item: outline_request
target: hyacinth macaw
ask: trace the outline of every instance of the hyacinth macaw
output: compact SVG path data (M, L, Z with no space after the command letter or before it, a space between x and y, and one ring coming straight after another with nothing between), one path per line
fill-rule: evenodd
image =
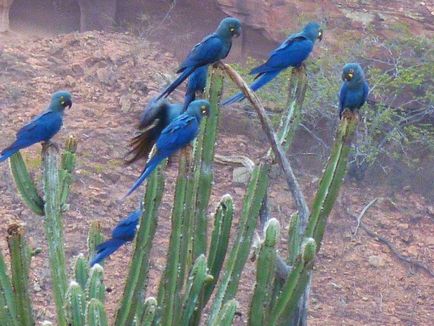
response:
M207 81L208 71L208 65L206 65L196 69L190 76L188 80L187 85L186 92L184 98L184 111L190 103L196 99L196 95L198 92L202 94L205 90Z
M139 187L148 176L152 173L159 163L187 145L196 138L199 132L200 123L203 116L208 116L210 105L207 100L196 100L191 102L186 111L179 116L174 120L162 131L155 144L156 148L155 154L149 160L140 176L128 192L126 196L130 195L135 190Z
M154 98L145 109L140 119L138 135L133 138L130 143L130 147L131 149L127 155L131 155L131 158L127 159L125 163L130 164L141 159L147 160L150 153L156 141L164 129L176 118L183 112L183 105L179 103L175 104L171 104L165 98L157 101Z
M90 266L99 263L117 250L123 245L134 240L135 235L142 212L140 209L139 209L131 213L128 217L120 221L113 230L110 239L96 246L96 254L90 262Z
M269 57L265 63L252 69L249 73L256 75L255 80L249 87L254 91L256 91L268 83L278 75L282 71L289 67L299 67L308 57L312 51L315 43L317 39L322 40L323 32L318 23L314 22L310 22L305 26L301 32L291 35L274 50L270 53ZM223 106L239 102L245 98L243 94L240 92L223 101L221 105Z
M216 31L204 38L201 42L194 46L189 54L179 67L177 73L181 73L176 80L171 83L157 98L157 100L163 97L167 97L187 78L198 68L207 65L217 62L219 60L226 58L230 51L232 44L232 38L240 36L241 30L241 24L238 19L231 17L227 17L221 21Z
M64 110L67 106L69 109L72 105L72 97L70 93L66 91L58 91L52 95L51 101L47 109L41 114L35 117L32 121L21 128L17 133L15 142L5 149L0 154L0 162L4 161L19 151L32 145L41 142L48 142L61 128L63 124L63 120Z
M339 117L342 118L342 115L345 110L348 109L353 112L360 109L363 106L367 99L369 91L369 86L365 79L364 73L362 67L357 63L349 63L344 66L342 76L343 83L340 90L339 97Z

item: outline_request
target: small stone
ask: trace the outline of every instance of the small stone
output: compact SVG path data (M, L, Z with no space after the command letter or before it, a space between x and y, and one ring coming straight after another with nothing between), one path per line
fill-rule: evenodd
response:
M418 252L417 247L413 245L414 246L411 246L407 248L407 252L413 256L417 256Z
M378 268L379 267L384 267L385 265L384 259L380 256L375 256L373 255L368 257L368 261L370 265Z
M74 87L76 84L76 82L74 78L70 75L69 75L65 77L66 86L70 87Z
M129 112L131 109L132 105L130 97L127 95L122 95L120 98L119 103L121 106L121 111L124 112Z
M40 283L35 283L33 287L34 292L40 292L42 290L40 285L38 284Z
M233 182L237 184L247 184L249 180L250 177L250 173L248 169L244 167L238 167L233 169Z

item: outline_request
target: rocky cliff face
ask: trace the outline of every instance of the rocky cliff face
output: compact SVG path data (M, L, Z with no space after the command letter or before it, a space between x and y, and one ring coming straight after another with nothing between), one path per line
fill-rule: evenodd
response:
M282 39L282 34L286 35L288 30L298 29L300 24L312 19L321 20L327 24L329 28L344 29L362 29L375 26L376 31L387 31L389 24L403 23L411 28L413 33L434 32L434 4L428 1L390 0L379 1L375 0L328 0L314 1L278 0L216 0L220 8L228 15L240 17L245 24L258 31L266 37L278 41Z

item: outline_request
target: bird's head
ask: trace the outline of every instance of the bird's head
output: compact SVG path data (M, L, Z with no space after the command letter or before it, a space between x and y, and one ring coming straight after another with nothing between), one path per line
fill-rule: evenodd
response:
M208 116L210 109L210 103L206 100L195 100L190 103L188 107L186 112L191 115L193 115L200 121L203 116Z
M342 74L342 80L351 83L356 83L360 81L364 80L364 74L363 70L359 64L357 63L349 63L344 66Z
M302 33L313 42L314 42L318 39L320 41L322 40L323 36L323 30L322 30L320 25L316 22L309 22L304 28Z
M241 23L239 19L231 17L227 17L222 20L219 25L216 32L218 35L226 37L231 38L235 36L236 37L240 36L241 32Z
M56 91L52 96L51 100L50 107L55 110L63 111L66 107L71 108L72 104L72 95L67 91Z

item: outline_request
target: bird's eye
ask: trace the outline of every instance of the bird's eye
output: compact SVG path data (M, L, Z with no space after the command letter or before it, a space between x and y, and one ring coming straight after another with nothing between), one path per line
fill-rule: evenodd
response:
M322 33L323 32L319 31L318 36L321 37L322 35Z
M63 105L65 104L65 101L62 100L61 102L60 100L60 104Z
M234 32L235 30L234 26L233 28L232 26L230 29L230 32Z

